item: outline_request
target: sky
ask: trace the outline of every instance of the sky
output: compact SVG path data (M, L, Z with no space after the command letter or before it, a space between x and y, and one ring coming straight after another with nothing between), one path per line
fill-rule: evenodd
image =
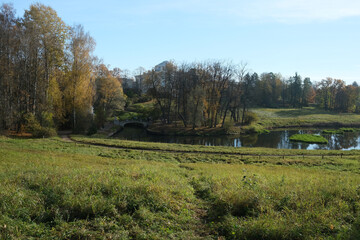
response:
M123 70L127 69L131 72L141 66L148 70L164 60L173 60L177 63L212 60L221 60L230 61L235 64L246 63L248 70L259 73L268 72L280 73L285 77L293 76L296 72L303 77L310 77L313 82L329 77L341 79L350 84L354 81L360 82L360 0L188 0L42 0L36 1L10 0L1 2L12 3L20 17L32 3L39 2L53 8L67 25L82 24L96 42L95 54L111 67L118 67Z

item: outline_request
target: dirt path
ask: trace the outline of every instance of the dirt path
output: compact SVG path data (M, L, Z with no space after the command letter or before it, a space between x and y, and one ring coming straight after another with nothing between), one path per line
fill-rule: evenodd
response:
M70 131L58 131L58 135L63 141L68 142L75 142L69 137L72 132Z

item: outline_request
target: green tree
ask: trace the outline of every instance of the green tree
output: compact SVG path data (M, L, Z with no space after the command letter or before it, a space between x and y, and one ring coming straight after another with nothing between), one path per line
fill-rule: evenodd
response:
M312 96L313 91L312 86L312 82L311 84L310 78L305 78L303 84L302 98L301 96L302 101L301 105L304 106L308 106L309 104L310 99Z
M295 76L292 77L292 83L290 84L291 92L291 105L294 107L300 107L302 106L301 101L301 97L303 96L302 91L302 81L301 76L296 73L295 72Z
M241 83L242 94L241 95L241 100L243 107L242 111L242 115L241 124L244 124L245 120L245 114L253 97L254 89L255 84L257 79L257 74L255 73L252 75L251 76L248 72Z
M256 84L256 91L257 101L259 105L266 107L273 107L277 106L278 102L281 98L281 84L280 76L271 72L269 73L265 73L261 74L260 79Z

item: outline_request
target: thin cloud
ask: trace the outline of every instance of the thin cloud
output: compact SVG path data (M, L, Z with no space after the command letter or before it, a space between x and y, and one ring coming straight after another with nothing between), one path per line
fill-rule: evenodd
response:
M351 0L294 0L290 1L282 0L277 0L272 9L274 11L274 15L268 15L280 21L326 21L336 20L348 17L360 16L360 2Z
M158 0L156 1L146 2L134 8L137 14L148 15L170 11L174 11L186 13L194 13L216 17L221 17L234 18L247 21L267 21L280 22L297 23L317 21L331 21L349 17L360 16L360 1L356 0L254 0L250 1L246 0L224 0L220 1L216 0L182 0L180 1Z

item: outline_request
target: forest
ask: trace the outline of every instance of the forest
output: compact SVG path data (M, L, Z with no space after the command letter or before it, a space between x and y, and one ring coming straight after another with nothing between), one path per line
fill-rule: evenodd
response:
M18 131L29 131L38 136L50 136L56 134L55 129L71 129L75 132L87 132L102 127L109 117L113 117L117 110L123 110L130 97L123 93L121 68L111 69L94 55L95 41L81 25L69 26L59 17L54 9L39 3L31 5L21 18L16 17L15 11L11 4L2 4L0 11L0 129ZM151 118L166 124L181 122L185 127L223 127L226 122L233 124L246 124L256 117L248 108L261 107L273 108L282 107L300 108L311 105L330 111L360 113L359 87L356 82L348 86L343 80L328 77L318 82L313 82L307 77L303 78L297 73L287 79L279 73L268 72L260 74L249 70L246 64L237 65L230 62L215 60L177 64L171 61L160 71L153 69L141 74L146 90L142 93L155 102Z
M84 29L81 25L67 26L52 8L41 4L33 4L24 14L22 18L15 17L15 12L12 6L8 4L3 4L0 9L0 129L10 129L22 132L26 126L36 135L42 136L55 134L53 129L70 128L76 131L83 131L97 124L102 124L107 115L111 115L113 109L122 108L124 100L118 69L109 70L105 64L94 56L95 40Z
M202 63L183 64L179 66L172 62L167 63L162 71L151 70L146 73L144 81L147 85L148 92L156 101L159 112L159 116L163 123L170 123L174 121L182 121L183 125L195 127L199 126L216 127L219 123L223 127L226 120L236 123L247 124L256 116L247 109L254 107L277 108L300 108L312 105L329 111L358 113L360 109L359 95L360 89L356 82L349 86L342 80L329 77L316 83L312 83L309 77L303 78L297 73L287 79L278 74L271 73L263 73L259 75L255 72L248 71L246 64L235 65L228 62L214 60Z

